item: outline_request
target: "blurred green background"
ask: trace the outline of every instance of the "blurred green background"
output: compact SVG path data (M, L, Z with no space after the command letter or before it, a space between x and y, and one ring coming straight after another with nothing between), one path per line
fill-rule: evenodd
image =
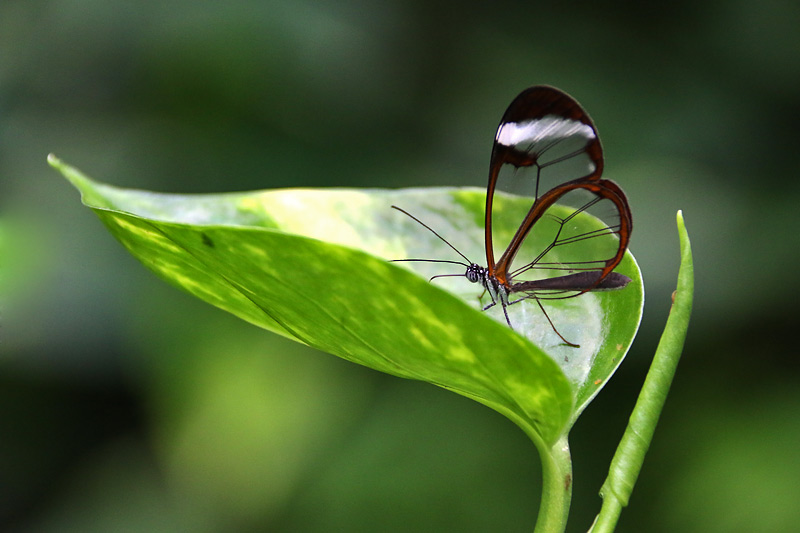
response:
M791 0L677 2L673 4L414 1L220 2L88 0L4 0L0 5L0 261L2 289L0 343L0 529L19 531L531 531L538 506L540 475L536 451L517 427L483 406L425 384L384 376L294 344L236 320L159 281L123 250L45 160L49 151L100 180L127 187L198 193L279 187L484 185L493 133L504 108L522 88L550 83L574 95L592 113L606 149L606 176L624 186L634 210L633 250L644 272L648 297L641 333L623 366L572 431L575 493L569 531L586 531L601 503L597 494L667 316L678 264L675 211L683 208L694 246L697 290L694 317L683 361L629 508L624 511L618 531L795 531L800 519L800 461L796 459L800 428L794 284L788 278L799 260L796 214L800 193L796 178L800 115L800 6Z

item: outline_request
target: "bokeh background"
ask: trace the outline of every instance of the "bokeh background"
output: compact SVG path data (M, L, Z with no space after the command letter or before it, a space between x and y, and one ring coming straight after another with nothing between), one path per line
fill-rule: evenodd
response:
M665 322L679 262L674 212L683 209L694 245L697 293L691 332L673 389L629 508L623 512L618 531L795 531L800 519L800 417L795 268L800 257L797 217L800 104L800 6L791 1L707 0L666 4L591 2L450 2L439 0L233 1L5 0L0 4L0 256L2 287L0 342L0 529L18 531L531 531L538 506L540 474L536 451L516 426L481 405L425 384L380 375L249 326L163 283L128 255L79 201L76 191L45 164L49 151L100 180L127 187L198 193L279 187L484 185L493 132L509 100L529 84L553 84L573 94L591 112L605 144L606 175L624 186L634 210L633 250L646 277L647 301L641 332L626 362L572 431L575 493L569 531L586 531L601 503L597 494Z

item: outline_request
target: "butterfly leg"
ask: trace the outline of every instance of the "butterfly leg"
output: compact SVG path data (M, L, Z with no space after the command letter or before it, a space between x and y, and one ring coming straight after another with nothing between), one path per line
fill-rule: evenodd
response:
M537 304L553 330L564 343L569 346L575 348L579 348L580 345L570 342L563 337L557 329L552 321L549 316L540 300L532 294L529 295L510 302L509 301L508 305L512 305L520 302L526 300L531 299L535 300ZM507 320L508 318L507 312L506 316Z
M508 325L512 330L514 329L512 325L507 311L508 301L508 293L505 288L494 280L485 279L483 283L484 287L484 293L482 293L481 297L488 292L492 302L483 307L483 312L495 306L499 302L502 306L504 315Z
M513 330L514 329L511 323L508 313L507 308L509 304L503 301L501 302L505 318L509 327Z
M580 345L572 343L567 340L562 336L553 323L546 311L544 307L539 299L534 297L533 299L535 300L548 322L553 330L565 344L571 347L576 348L580 348Z
M480 295L478 297L479 303L481 303L483 298L488 291L484 286L484 289ZM494 301L490 304L482 310L485 310L493 305L494 305Z
M483 311L485 311L496 305L499 298L502 302L502 296L499 290L497 283L487 278L482 279L482 283L484 290L480 295L479 300L488 292L492 302L483 307Z
M504 315L509 326L512 330L514 329L512 324L511 323L507 310L507 305L509 304L503 304L502 306L504 314ZM485 311L495 306L498 303L495 301L493 301L484 307L483 306L483 311Z

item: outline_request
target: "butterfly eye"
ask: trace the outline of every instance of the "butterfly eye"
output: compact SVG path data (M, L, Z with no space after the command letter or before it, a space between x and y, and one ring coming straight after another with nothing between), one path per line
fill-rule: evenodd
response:
M468 280L472 283L476 283L480 281L481 277L481 272L485 269L476 264L471 264L467 269L465 275Z

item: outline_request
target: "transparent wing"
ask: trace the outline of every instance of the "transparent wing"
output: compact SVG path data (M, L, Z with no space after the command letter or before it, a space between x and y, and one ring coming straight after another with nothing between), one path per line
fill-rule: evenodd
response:
M558 291L556 287L577 286L579 295L587 285L593 290L613 285L612 280L603 281L620 261L627 246L631 228L630 211L623 192L613 182L601 179L603 168L602 146L591 118L572 97L553 87L537 86L525 90L512 101L499 124L492 151L486 210L486 252L490 273L509 288L518 285L514 290ZM496 189L532 197L532 205L512 239L496 243L504 250L496 263L492 225ZM571 275L557 283L550 282L547 289L532 284L539 279L547 279ZM588 214L596 217L587 230L584 222ZM524 264L511 266L517 256L524 258Z
M487 191L485 229L487 263L491 270L495 266L492 227L492 220L494 193L496 189L530 197L535 201L548 191L565 182L576 180L599 180L603 170L603 158L602 147L593 122L577 101L562 91L548 86L536 86L525 90L514 99L505 112L499 124L493 145Z
M628 280L623 276L612 273L623 257L629 243L632 226L629 206L623 192L616 184L607 179L588 182L571 182L550 190L539 198L527 215L517 235L524 234L522 241L516 247L516 234L511 246L498 262L498 269L503 269L512 292L527 292L540 299L572 297L590 290L609 290L624 287ZM511 266L516 256L520 258Z

